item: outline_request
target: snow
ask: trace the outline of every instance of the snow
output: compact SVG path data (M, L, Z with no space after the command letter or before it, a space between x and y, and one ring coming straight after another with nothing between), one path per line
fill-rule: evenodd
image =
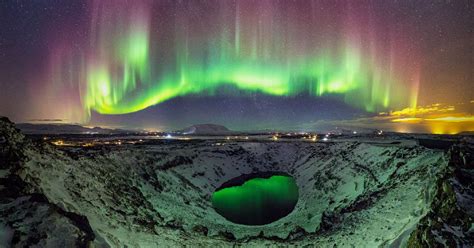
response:
M264 142L230 142L223 146L211 146L207 140L195 143L175 143L167 145L138 147L128 146L112 149L102 153L91 152L88 157L82 157L75 161L62 152L44 155L31 152L23 177L27 181L39 181L39 186L50 200L65 209L87 216L92 227L107 243L134 246L140 246L163 241L142 224L151 225L161 234L167 225L178 226L189 234L198 224L207 228L209 239L218 243L222 242L217 235L223 230L233 234L237 239L246 239L257 236L261 233L266 237L287 238L291 232L301 227L310 234L319 231L323 213L333 213L341 216L343 222L328 236L308 235L300 242L328 244L333 240L344 243L379 245L396 239L409 226L413 226L427 210L427 204L423 197L426 186L434 182L427 172L432 166L443 167L443 153L420 148L412 149L393 147L382 147L351 142L343 143ZM300 197L295 210L287 216L273 223L263 226L246 226L230 223L213 210L209 200L212 192L224 182L242 174L251 173L255 170L287 172L295 177L300 190ZM338 213L369 194L389 188L387 194L381 194L368 209ZM178 163L174 168L168 165L189 157L189 162ZM397 165L402 159L404 163L397 171ZM393 159L395 153L401 158ZM177 240L179 236L168 238Z
M113 247L167 247L200 245L205 246L230 246L236 242L240 245L252 247L287 245L329 247L369 247L405 245L410 234L424 216L428 213L435 194L436 182L447 166L449 161L447 153L441 150L434 150L412 144L406 145L372 142L360 142L356 139L333 142L320 142L224 141L217 145L215 140L203 140L163 142L152 145L128 145L87 148L62 148L26 146L23 152L27 158L17 173L32 192L43 193L49 202L45 205L32 205L35 220L64 227L67 233L81 233L60 215L46 216L39 209L49 209L53 205L64 211L86 217L95 237L93 244L99 247L106 245ZM299 200L293 212L278 221L262 226L248 226L231 223L215 212L210 201L211 194L223 183L242 174L249 174L257 171L278 171L293 175L299 188ZM17 219L28 206L18 201L8 205L0 204L0 214L2 209L17 208ZM61 241L58 228L41 226L48 234L49 242ZM458 229L448 227L457 235L461 233ZM467 197L457 194L461 201Z
M197 124L176 132L186 135L224 135L229 134L236 133L221 125L211 124Z
M0 247L4 247L6 248L11 246L11 242L13 235L14 230L7 226L3 224L0 224Z

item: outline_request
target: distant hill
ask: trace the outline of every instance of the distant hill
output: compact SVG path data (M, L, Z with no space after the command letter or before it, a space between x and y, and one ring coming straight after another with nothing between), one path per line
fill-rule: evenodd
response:
M109 129L98 127L90 128L75 124L43 124L21 123L17 123L16 127L26 134L101 134L122 133L133 132L131 131L124 130L118 129Z
M193 125L184 129L177 131L179 133L189 135L227 135L236 134L239 132L229 130L227 127L221 125L213 124L196 124L198 125Z

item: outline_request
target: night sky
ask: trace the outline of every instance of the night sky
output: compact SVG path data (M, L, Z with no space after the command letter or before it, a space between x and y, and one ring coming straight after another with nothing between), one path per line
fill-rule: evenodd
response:
M474 130L473 50L474 4L468 0L444 1L292 1L288 0L230 1L126 1L99 0L93 1L47 0L13 1L8 0L0 2L0 115L5 115L16 121L27 121L59 119L67 122L106 126L168 130L199 123L218 123L236 130L267 129L309 130L316 128L319 123L390 129L396 131L446 133Z

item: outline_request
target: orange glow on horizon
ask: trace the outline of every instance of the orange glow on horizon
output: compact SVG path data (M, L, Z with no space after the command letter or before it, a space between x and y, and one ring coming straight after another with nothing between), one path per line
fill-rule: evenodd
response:
M413 118L403 118L393 119L392 122L396 122L411 123L419 123L424 120L421 118L411 117Z
M455 111L455 107L453 106L441 106L441 104L437 103L438 104L434 104L424 107L411 107L396 111L389 112L389 116L411 116L428 114L437 113L444 113L448 112Z
M471 113L457 112L456 107L454 106L446 106L439 103L421 107L408 108L388 113L380 113L378 117L388 120L393 123L397 124L394 130L405 132L409 130L418 130L435 134L457 134L466 131L474 131L474 115ZM471 105L474 101L470 101Z

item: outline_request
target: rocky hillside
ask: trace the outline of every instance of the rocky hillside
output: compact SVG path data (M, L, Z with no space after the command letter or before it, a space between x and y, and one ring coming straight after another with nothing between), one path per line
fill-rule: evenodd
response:
M429 213L420 221L417 228L411 235L409 242L409 247L473 247L474 243L474 149L465 145L463 146L456 146L451 149L449 153L450 160L445 172L437 181L435 197L431 204Z
M25 171L24 165L30 161L29 152L53 152L50 147L39 147L32 143L23 136L7 118L0 118L0 234L0 247L30 247L34 245L41 247L85 247L95 239L94 233L86 217L68 211L49 200L35 182L29 182L29 180L39 180L34 178L28 178L29 172Z
M345 247L402 246L451 245L460 247L472 245L472 168L472 149L460 143L448 152L417 146L365 144L353 141L335 143L285 142L250 142L201 140L197 141L164 141L148 145L99 146L86 148L72 147L58 148L42 143L32 143L16 130L8 120L2 119L0 123L0 227L4 235L0 236L0 245L19 247L37 245L41 247L125 247L175 247L180 245L197 246L248 246L315 245L319 247ZM296 180L300 194L295 210L287 216L271 224L260 226L245 226L231 223L215 212L210 203L211 193L226 181L239 175L265 171L279 171L292 175Z

